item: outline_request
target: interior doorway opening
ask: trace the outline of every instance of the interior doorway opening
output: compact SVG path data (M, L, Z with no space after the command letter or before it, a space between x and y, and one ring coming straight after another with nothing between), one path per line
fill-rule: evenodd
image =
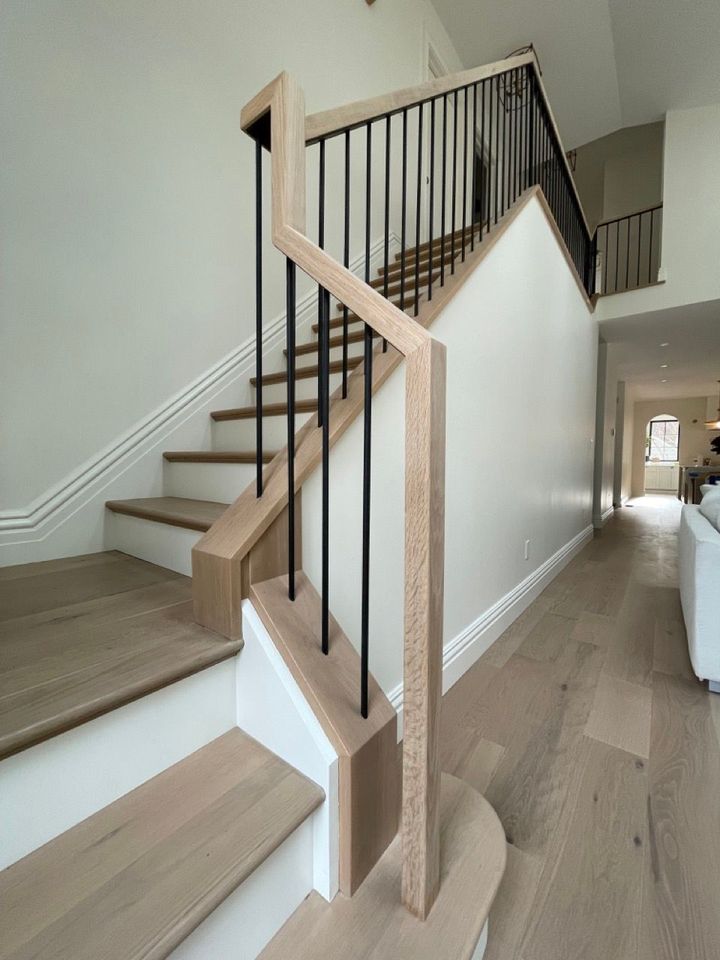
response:
M646 433L644 489L647 493L677 493L679 476L680 425L677 417L670 414L659 414L647 422Z

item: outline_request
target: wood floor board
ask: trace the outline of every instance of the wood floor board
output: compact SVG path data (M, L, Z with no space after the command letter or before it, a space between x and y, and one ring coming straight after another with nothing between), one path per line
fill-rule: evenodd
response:
M649 688L622 680L603 673L599 678L594 702L585 730L588 736L641 757L648 758L650 749L650 734L652 703L652 692Z
M602 651L589 644L573 643L554 666L553 676L545 696L546 716L542 722L515 726L515 735L506 745L506 750L491 780L486 795L495 808L505 828L508 840L529 855L544 857L556 845L563 812L577 774L575 761L577 749L582 739L602 661Z
M518 653L522 656L540 660L557 660L563 652L576 624L575 620L550 611L543 614L536 624L530 630L518 649Z
M648 808L651 837L651 847L644 887L642 940L639 960L716 960L720 955L720 804L720 753L714 734L711 696L698 681L658 673L654 675L654 704L649 768L650 786Z
M533 905L532 915L521 949L524 960L555 960L559 957L587 960L627 960L636 956L645 848L648 841L646 818L647 770L627 753L601 743L592 743L586 753L582 779L561 854L554 865L550 876L542 878L540 894Z
M656 618L654 626L653 671L680 677L692 679L694 675L691 662L689 657L687 633L683 622L674 619Z
M634 581L629 583L626 595L619 609L614 628L608 643L604 673L625 681L650 687L653 663L655 640L655 623L654 588Z
M552 602L551 598L542 593L511 625L491 647L483 654L482 661L498 668L503 667L510 657L517 652L530 631L536 626L550 606Z
M614 619L606 615L584 611L574 624L570 639L593 644L597 646L607 647L614 627Z

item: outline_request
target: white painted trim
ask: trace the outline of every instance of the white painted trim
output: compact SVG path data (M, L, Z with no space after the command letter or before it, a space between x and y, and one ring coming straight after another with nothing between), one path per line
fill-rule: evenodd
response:
M251 602L246 599L242 604L244 646L237 659L237 723L239 727L297 770L319 785L325 791L325 800L313 815L313 887L329 902L339 890L339 827L338 756Z
M593 537L593 526L588 525L519 584L506 594L443 647L443 693L447 692L460 678L520 615L548 584ZM402 723L403 685L399 684L386 695L398 713L398 729L401 736Z
M104 499L160 495L162 470L157 448L192 418L206 417L216 399L240 380L246 383L254 368L255 340L253 335L185 388L29 504L0 511L0 565L46 559L103 549L102 531ZM263 330L263 355L282 349L286 318L284 313L268 323ZM107 490L110 486L149 455L159 461L141 477L136 489L134 481L129 483L129 491ZM311 290L297 305L297 327L300 332L317 318L317 292ZM92 505L93 515L78 518L79 527L53 549L40 545L78 513ZM382 236L371 245L371 270L381 264L384 253L384 241ZM350 269L359 275L364 267L364 253L351 262ZM399 246L399 239L393 232L388 239L393 253ZM210 429L204 421L198 430Z

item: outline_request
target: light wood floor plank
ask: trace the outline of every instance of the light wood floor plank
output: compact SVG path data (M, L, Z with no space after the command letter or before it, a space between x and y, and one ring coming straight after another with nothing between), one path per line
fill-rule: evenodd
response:
M720 760L711 713L711 695L696 681L655 673L648 812L650 822L651 846L644 888L644 924L640 960L717 960L720 954Z
M645 758L649 758L652 699L652 692L646 687L603 674L598 682L595 698L585 731L588 736L605 743Z
M647 842L645 803L647 792L647 770L626 752L598 743L591 743L586 753L582 781L571 816L571 822L563 848L549 878L542 877L541 892L534 905L533 917L520 950L524 960L555 960L559 957L587 960L628 960L635 957L637 949L637 929L642 893L643 850Z

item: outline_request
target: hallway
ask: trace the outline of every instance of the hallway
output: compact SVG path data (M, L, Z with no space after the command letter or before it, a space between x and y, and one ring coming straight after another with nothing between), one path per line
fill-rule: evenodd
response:
M688 657L678 591L676 535L681 507L675 497L645 496L623 508L443 699L442 768L464 778L487 796L499 814L508 838L508 868L491 915L487 960L718 960L720 945L720 697L710 694L694 677Z

